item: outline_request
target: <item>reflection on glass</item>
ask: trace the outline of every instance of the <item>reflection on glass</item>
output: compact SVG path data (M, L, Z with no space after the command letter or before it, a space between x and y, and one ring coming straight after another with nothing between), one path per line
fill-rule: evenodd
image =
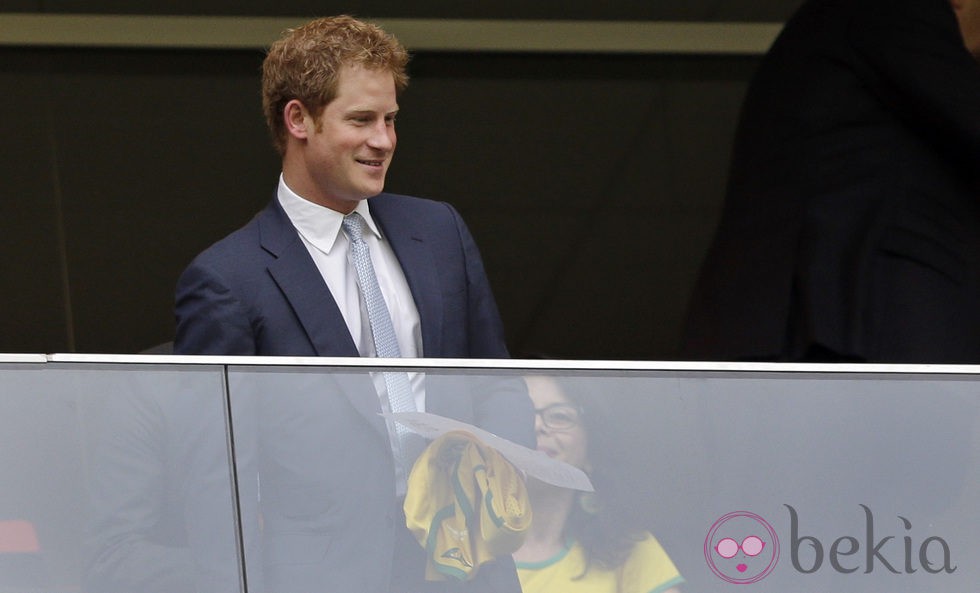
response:
M980 580L980 565L971 561L980 545L975 517L980 516L980 386L977 374L722 372L578 372L573 376L529 378L543 451L587 469L597 489L594 498L529 484L535 529L531 544L561 533L558 555L581 557L558 590L564 593L606 570L641 544L620 535L628 532L649 542L653 533L685 580L683 592L718 591L749 579L753 593L970 591ZM404 528L384 428L369 372L325 367L227 367L233 424L229 426L223 398L225 366L52 364L0 366L0 592L43 593L146 591L253 592L406 591L405 581L392 578L394 563L422 561L422 548ZM498 391L525 383L511 371L426 371L426 409L449 417L481 419L514 408ZM240 514L244 558L236 545L236 511ZM505 435L508 413L490 430ZM535 422L531 402L525 401L528 428ZM557 554L543 554L532 562L548 564Z
M595 493L578 492L553 486L531 478L528 485L533 515L530 531L524 544L514 555L525 593L568 593L576 591L595 593L614 593L640 591L675 593L684 581L671 559L636 514L640 500L629 488L623 474L628 452L618 437L620 422L610 406L611 402L607 394L590 392L583 382L540 376L527 377L528 390L536 412L537 449L556 459L581 468L589 474L595 488Z
M279 593L307 593L311 591L352 591L365 592L458 590L459 583L425 582L425 552L407 528L402 495L398 490L389 431L381 414L379 395L369 372L339 372L335 369L245 369L229 372L238 481L259 479L261 529L249 529L244 496L242 500L246 548L261 548L262 579L267 590ZM530 405L523 382L513 377L442 376L428 371L424 383L424 411L477 425L502 437L528 445L532 438ZM505 563L493 562L481 567L465 591L519 591L519 586L511 559L505 555ZM246 551L247 564L257 563Z
M212 373L202 382L200 373L135 372L81 373L76 381L83 394L80 400L84 413L88 463L89 504L85 534L87 553L84 574L84 590L93 593L134 592L186 593L208 591L233 593L241 590L226 428L223 394L217 374Z
M82 460L78 446L77 417L74 398L67 392L47 383L37 367L14 368L3 366L0 370L0 591L45 591L57 588L77 587L80 561L79 552L83 517L80 511L84 504L84 492L81 468Z

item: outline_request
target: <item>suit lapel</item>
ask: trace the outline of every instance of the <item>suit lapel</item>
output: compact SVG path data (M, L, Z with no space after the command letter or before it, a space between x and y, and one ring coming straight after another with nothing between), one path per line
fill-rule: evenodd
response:
M369 199L371 214L392 248L400 264L407 281L420 317L423 353L424 357L438 357L442 351L441 337L442 333L442 315L443 305L435 258L425 239L424 225L414 218L410 210L399 207L399 203L383 195Z
M279 204L276 199L264 213L260 223L262 247L277 258L267 268L299 319L318 356L357 356L358 352L341 313L335 301L307 249Z
M358 351L337 304L300 237L275 198L272 204L263 212L259 221L262 247L277 258L268 267L269 272L300 321L318 356L338 357L359 356ZM358 374L364 381L341 381L341 391L357 411L383 436L388 436L383 419L379 416L380 406L376 392L367 374Z

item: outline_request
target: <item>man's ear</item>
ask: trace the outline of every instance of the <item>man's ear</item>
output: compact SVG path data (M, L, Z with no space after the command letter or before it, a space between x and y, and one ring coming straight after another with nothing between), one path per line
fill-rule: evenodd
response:
M283 116L287 133L292 136L299 139L306 139L312 133L313 119L303 104L297 99L293 99L286 104L283 110Z

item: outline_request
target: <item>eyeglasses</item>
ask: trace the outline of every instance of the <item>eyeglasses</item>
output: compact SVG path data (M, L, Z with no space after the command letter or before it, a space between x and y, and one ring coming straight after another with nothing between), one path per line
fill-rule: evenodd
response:
M581 410L577 407L569 404L557 403L543 407L545 408L535 409L535 413L540 416L545 427L555 430L567 430L580 425Z
M719 541L715 547L716 552L723 558L729 559L733 557L738 553L740 548L746 556L753 557L759 555L763 550L765 546L765 542L756 536L747 536L740 544L731 538L725 538Z

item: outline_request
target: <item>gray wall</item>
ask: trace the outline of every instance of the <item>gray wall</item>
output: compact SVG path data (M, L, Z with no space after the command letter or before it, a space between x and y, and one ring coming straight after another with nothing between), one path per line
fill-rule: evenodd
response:
M460 209L480 244L515 354L537 353L568 358L673 358L688 294L715 224L724 189L731 140L740 103L758 57L721 56L508 54L416 52L410 66L412 83L401 101L399 148L386 189L449 201ZM180 271L198 251L244 223L271 198L279 166L261 119L258 71L263 51L0 47L0 178L4 179L0 239L6 255L0 271L0 352L135 352L172 338L172 288ZM278 15L309 15L343 11L380 17L579 18L595 19L781 21L798 1L755 3L740 13L727 2L652 2L646 0L555 10L508 1L448 14L436 2L406 10L404 3L364 2L358 10L296 2L275 5ZM143 10L151 14L272 14L268 3L195 2ZM125 2L44 2L45 12L133 12ZM2 10L42 13L41 2L15 2Z

